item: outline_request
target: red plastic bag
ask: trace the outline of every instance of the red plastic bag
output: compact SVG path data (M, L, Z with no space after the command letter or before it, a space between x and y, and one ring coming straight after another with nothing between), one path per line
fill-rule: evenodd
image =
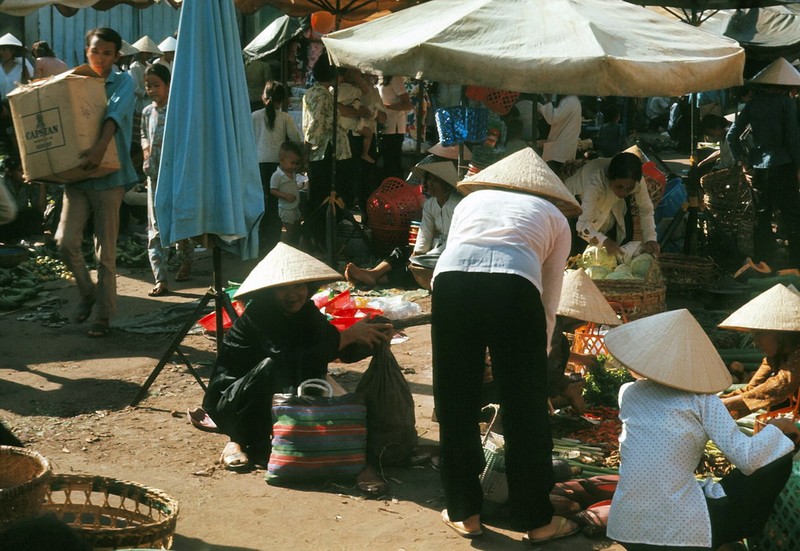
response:
M197 323L203 327L207 331L212 332L216 331L216 312L211 312L211 313L201 318ZM225 309L224 308L222 313L223 321L223 330L229 330L233 323ZM232 306L239 317L245 312L245 304L240 301L233 301Z

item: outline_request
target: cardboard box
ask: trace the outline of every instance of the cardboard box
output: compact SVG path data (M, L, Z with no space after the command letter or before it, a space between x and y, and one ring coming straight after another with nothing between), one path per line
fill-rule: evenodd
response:
M44 181L62 183L81 181L106 175L120 169L115 140L111 141L100 166L90 172L80 168L82 161L79 154L94 145L99 136L107 105L104 80L96 75L88 65L82 65L70 71L45 79L34 81L8 94L16 137L21 156L24 176L27 181Z

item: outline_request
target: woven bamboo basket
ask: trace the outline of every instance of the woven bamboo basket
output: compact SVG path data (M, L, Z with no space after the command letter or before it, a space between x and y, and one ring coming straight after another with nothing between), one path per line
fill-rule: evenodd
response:
M37 452L23 448L10 446L0 446L0 529L20 520L37 516L41 511L52 474L50 463L46 458Z
M738 249L742 254L751 255L753 251L753 227L754 215L751 204L751 193L750 188L737 167L712 172L702 177L700 181L704 192L704 203L708 214L715 223L711 231L717 230L722 231L734 238Z
M658 258L664 281L667 287L672 290L693 290L705 288L713 279L715 271L715 265L713 260L704 257L671 253L661 253Z
M593 280L608 302L614 302L620 305L623 313L628 320L634 320L665 311L666 287L663 283L633 280Z
M94 548L171 548L178 515L178 502L162 491L131 482L98 476L75 474L58 474L53 476L47 492L44 509L72 527Z

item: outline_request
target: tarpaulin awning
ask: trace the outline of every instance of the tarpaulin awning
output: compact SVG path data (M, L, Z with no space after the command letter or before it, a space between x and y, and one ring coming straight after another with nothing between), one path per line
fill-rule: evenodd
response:
M276 51L287 42L300 35L308 28L309 24L306 18L292 17L285 15L281 15L274 20L266 27L244 48L243 53L247 61L260 59L269 55Z
M327 35L323 39L334 64L380 74L396 74L456 84L488 86L512 91L627 96L680 95L685 93L736 86L742 83L744 52L735 41L657 15L643 8L617 0L433 0L359 26Z
M227 242L234 242L242 259L255 258L258 254L258 223L264 211L264 202L236 19L233 0L205 0L184 3L179 24L178 41L172 76L173 87L167 111L161 162L155 199L156 211L162 242L169 243L204 234L215 234Z

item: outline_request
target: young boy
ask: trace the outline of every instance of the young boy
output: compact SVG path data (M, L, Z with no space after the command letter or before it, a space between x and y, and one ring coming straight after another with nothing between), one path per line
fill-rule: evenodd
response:
M109 321L116 307L116 241L119 229L119 212L123 194L139 180L129 156L135 98L135 83L128 74L117 71L114 67L123 41L117 32L108 28L95 28L86 33L86 55L89 66L101 77L105 79L105 89L108 100L107 109L97 142L81 154L82 167L86 172L86 180L65 185L63 208L56 237L60 252L67 266L74 273L80 296L80 301L74 317L75 322L81 323L88 320L97 301L97 308L94 321L88 333L89 337L107 337L110 332ZM81 251L82 236L89 217L93 217L93 228L97 269L97 285L92 281ZM105 176L93 178L92 173L100 164L113 137L121 165L119 170Z
M299 186L296 172L300 166L302 154L300 146L296 142L287 141L282 144L279 151L279 167L272 176L270 182L270 193L278 199L278 214L286 233L284 242L295 247L299 241L301 216L299 205Z

